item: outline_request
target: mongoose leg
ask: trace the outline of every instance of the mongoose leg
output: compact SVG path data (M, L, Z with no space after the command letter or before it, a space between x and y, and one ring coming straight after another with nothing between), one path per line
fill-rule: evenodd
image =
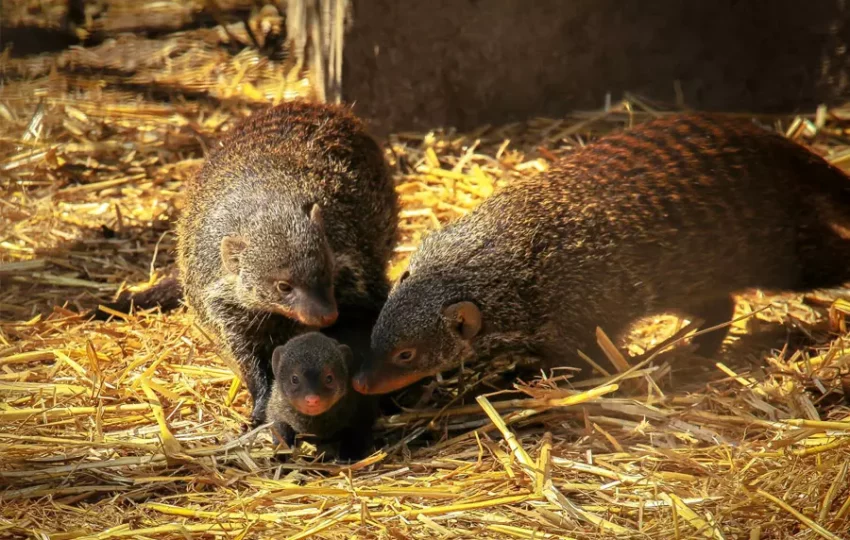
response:
M290 450L294 449L295 445L296 432L292 426L285 422L275 422L272 431L274 435L278 435L274 438L279 442L285 442L287 446ZM286 462L288 458L288 454L277 454L275 459L279 462Z
M801 278L799 286L793 290L806 291L813 289L840 287L850 282L850 268L846 263L850 258L850 239L843 238L827 227L823 227L814 230L800 241L800 258Z
M261 347L254 348L244 332L232 331L227 334L227 343L232 356L240 368L242 378L252 398L253 408L251 415L251 427L257 427L265 422L266 410L271 392L271 387L273 380L273 375L269 359L271 355L266 353L265 348Z
M596 341L595 334L595 328L592 332L588 327L575 333L584 339L578 339L574 336L554 337L538 346L538 354L541 361L539 365L535 364L521 366L517 366L517 372L525 377L538 375L541 369L548 370L556 367L567 366L581 368L581 372L574 375L579 379L601 375L603 373L598 373L579 355L579 351L599 365L607 368L611 363ZM605 329L606 335L616 342L616 336L621 335L619 326L610 334ZM553 374L561 374L566 373L562 371Z
M265 368L261 361L252 355L250 360L251 365L243 369L245 378L245 382L253 401L253 409L251 415L251 421L252 427L256 427L264 423L268 403L270 395L270 387L272 383L272 379Z
M287 423L283 422L275 422L275 429L289 448L293 448L295 443L296 433L294 429Z
M712 299L690 307L686 312L704 320L700 330L728 322L733 318L735 302L731 296L724 296L719 298ZM693 339L693 343L698 346L697 353L702 356L709 358L714 357L720 349L725 338L730 330L728 326L698 336Z
M372 431L369 427L355 425L341 431L339 437L340 441L338 453L338 459L342 462L350 462L357 461L365 457L373 445L374 441Z
M254 407L251 416L251 427L257 427L264 423L265 413L268 403L270 393L267 389L258 395L252 394L254 402Z
M339 441L338 460L344 462L352 462L365 458L373 449L375 444L373 432L373 426L379 410L377 399L370 399L366 400L359 398L356 403L356 410L347 427L343 428L338 436ZM355 392L350 387L349 392Z

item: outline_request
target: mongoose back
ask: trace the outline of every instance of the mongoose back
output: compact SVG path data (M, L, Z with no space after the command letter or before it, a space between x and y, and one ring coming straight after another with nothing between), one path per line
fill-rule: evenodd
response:
M324 441L339 442L339 459L348 461L362 458L372 445L372 426L377 415L377 401L374 396L361 395L352 389L350 380L369 351L370 326L343 321L342 326L335 325L321 332L307 332L274 349L272 360L274 381L265 419L271 421L290 447L294 444L296 433L309 433ZM372 323L378 314L376 310L371 318Z
M850 227L850 182L844 173L804 147L750 123L712 114L682 114L654 120L602 138L558 161L547 172L509 184L464 217L427 236L411 258L407 271L395 285L372 333L372 355L353 383L363 393L385 393L458 365L462 359L508 352L528 353L541 359L544 366L562 365L575 359L577 349L592 355L597 325L612 337L621 336L637 318L663 312L702 318L706 327L730 321L734 307L733 293L750 289L798 291L837 286L850 280L850 242L845 227ZM701 355L713 356L725 338L726 330L710 332L694 339Z
M252 424L262 422L272 379L270 361L274 348L300 332L328 326L350 307L380 307L390 287L385 274L397 232L397 197L380 148L348 110L340 106L296 102L287 102L254 114L226 134L211 152L200 171L187 188L186 203L178 221L178 264L186 303L198 313L200 322L220 336L227 354L237 361L253 400Z

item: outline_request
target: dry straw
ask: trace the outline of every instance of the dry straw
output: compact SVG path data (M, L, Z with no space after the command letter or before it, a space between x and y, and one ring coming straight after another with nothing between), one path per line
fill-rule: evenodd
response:
M322 461L308 443L291 456L274 446L267 428L242 432L249 409L247 393L187 311L138 313L104 322L84 322L79 313L109 300L126 287L149 285L166 271L174 256L173 220L180 208L183 183L197 168L210 141L258 102L279 98L287 84L281 66L237 55L222 61L194 38L172 37L174 50L158 65L154 53L145 58L161 72L152 84L178 92L172 100L140 97L129 87L67 69L61 53L48 59L63 65L39 72L30 62L7 59L2 68L14 76L0 90L0 318L0 537L79 538L606 538L842 538L850 528L850 491L846 480L850 441L848 354L844 345L849 304L828 294L741 297L728 349L713 365L685 369L695 363L686 346L653 354L692 330L671 318L656 317L637 327L628 350L616 348L601 330L597 337L612 362L598 366L595 380L572 384L569 369L544 374L537 380L505 384L501 375L516 359L470 366L432 381L422 392L401 396L402 411L382 418L377 429L383 445L375 454L350 467ZM664 113L633 95L611 110L499 127L484 126L474 132L399 133L391 137L386 149L402 200L402 239L390 274L397 275L423 234L469 211L502 184L546 169L551 160L602 134ZM837 108L807 118L761 118L844 167L850 154L848 112ZM178 97L191 89L216 99L189 100ZM131 75L150 82L148 66L136 66ZM570 364L594 369L577 355ZM105 62L105 55L76 61Z

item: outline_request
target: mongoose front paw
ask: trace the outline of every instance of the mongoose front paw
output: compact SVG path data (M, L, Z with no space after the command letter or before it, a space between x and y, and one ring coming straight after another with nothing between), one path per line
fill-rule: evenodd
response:
M373 446L373 439L371 435L355 434L351 433L347 433L341 439L337 457L340 462L350 463L358 461L362 459L368 455Z

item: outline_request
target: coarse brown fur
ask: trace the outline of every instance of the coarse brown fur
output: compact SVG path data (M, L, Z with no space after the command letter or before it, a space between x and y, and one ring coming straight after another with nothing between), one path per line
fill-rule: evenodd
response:
M220 337L226 354L237 362L254 402L252 421L255 425L262 421L272 378L270 362L274 348L300 332L326 326L351 308L380 307L389 288L385 272L396 238L398 201L380 148L346 107L298 102L287 103L258 112L230 131L213 149L196 178L188 186L185 205L178 222L178 262L186 303L198 313L200 322Z
M338 457L343 460L361 459L373 444L372 426L377 416L377 398L360 394L351 389L351 378L369 353L370 330L378 314L377 310L357 313L320 332L309 332L296 337L274 350L272 364L275 377L266 414L266 421L274 422L275 429L291 447L294 443L296 433L312 434L322 441L339 442ZM305 409L304 401L310 401L318 408L315 412Z
M354 380L358 391L383 393L458 365L464 358L514 351L540 357L545 366L567 365L577 360L576 349L592 355L597 325L611 336L621 336L638 317L667 312L703 318L705 327L730 321L734 309L733 293L751 289L798 291L838 286L850 280L850 242L836 227L850 227L850 182L845 174L802 146L748 122L709 114L685 114L654 120L596 141L553 164L549 171L508 185L466 216L427 237L411 258L407 274L395 285L372 333L373 357ZM727 332L721 329L694 339L702 355L711 356L718 350Z

